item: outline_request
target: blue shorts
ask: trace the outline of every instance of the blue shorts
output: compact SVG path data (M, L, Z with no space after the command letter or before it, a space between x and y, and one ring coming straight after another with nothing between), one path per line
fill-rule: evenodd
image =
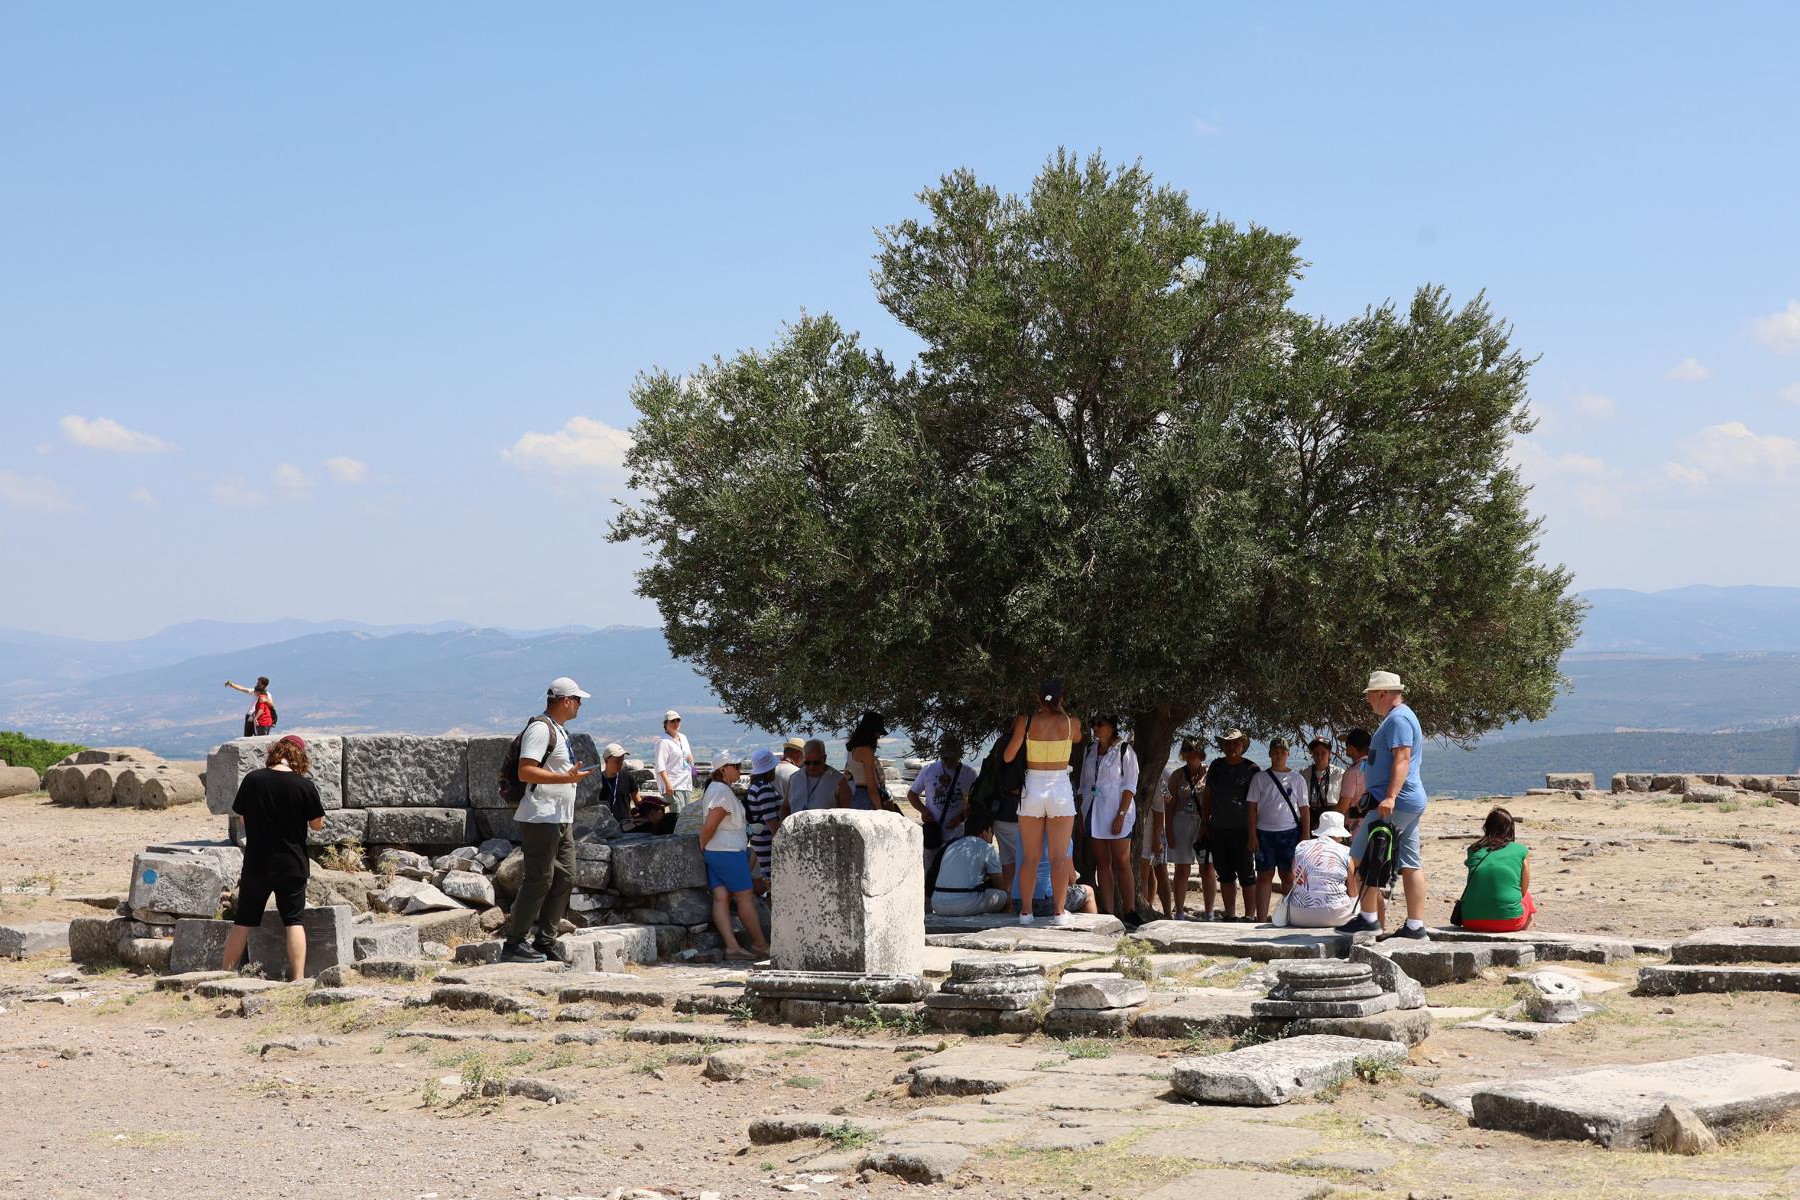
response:
M1419 828L1422 812L1403 812L1396 809L1388 820L1398 835L1398 867L1402 870L1423 869ZM1372 811L1359 825L1352 840L1350 852L1353 861L1360 863L1366 848L1369 827L1380 817Z
M1289 830L1265 831L1260 829L1257 834L1256 868L1259 872L1291 869L1296 849L1300 839L1300 831L1297 827Z
M709 887L724 887L731 893L745 892L753 890L753 882L748 857L745 851L704 851L704 857Z

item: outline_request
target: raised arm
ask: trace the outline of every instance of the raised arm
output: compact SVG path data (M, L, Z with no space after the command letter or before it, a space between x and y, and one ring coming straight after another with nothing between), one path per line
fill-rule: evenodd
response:
M254 694L253 689L228 680L224 682L226 687L244 694Z

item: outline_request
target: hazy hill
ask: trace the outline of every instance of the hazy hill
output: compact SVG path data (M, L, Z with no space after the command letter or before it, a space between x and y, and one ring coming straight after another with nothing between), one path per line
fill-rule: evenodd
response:
M1632 653L1662 655L1713 654L1765 651L1800 651L1800 588L1692 586L1650 593L1602 588L1582 593L1591 605L1573 653Z

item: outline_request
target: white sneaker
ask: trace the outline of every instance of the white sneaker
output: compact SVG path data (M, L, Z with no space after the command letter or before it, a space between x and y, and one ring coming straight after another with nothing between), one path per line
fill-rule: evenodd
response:
M1018 923L1023 926L1028 926L1033 924L1035 919L1033 914L1029 912L1019 914Z
M1061 928L1072 926L1076 923L1072 915L1066 912L1054 914L1049 918L1049 926Z

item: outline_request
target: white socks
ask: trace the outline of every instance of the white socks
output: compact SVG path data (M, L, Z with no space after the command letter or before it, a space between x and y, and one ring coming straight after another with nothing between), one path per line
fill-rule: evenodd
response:
M1405 927L1409 929L1421 929L1425 927L1423 921L1417 919L1407 918L1405 922Z

